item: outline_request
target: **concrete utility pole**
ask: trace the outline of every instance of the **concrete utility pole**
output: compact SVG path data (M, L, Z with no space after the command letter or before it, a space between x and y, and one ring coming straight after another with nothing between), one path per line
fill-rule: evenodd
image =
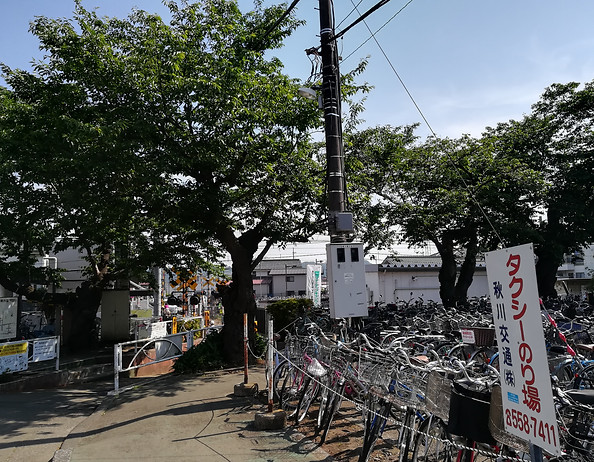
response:
M351 237L354 230L352 213L346 211L346 187L342 131L340 78L338 54L334 28L334 14L332 0L319 0L322 71L322 94L325 123L328 201L328 225L330 242L327 246L327 270L330 311L331 317L359 317L368 315L367 311L363 243L353 243Z
M319 0L322 71L322 94L325 123L325 131L327 166L328 208L329 230L331 242L341 242L345 240L344 234L340 232L338 224L339 214L346 210L346 198L344 168L344 159L342 137L342 128L340 94L340 78L337 45L334 39L335 34L333 21L334 13L331 0Z

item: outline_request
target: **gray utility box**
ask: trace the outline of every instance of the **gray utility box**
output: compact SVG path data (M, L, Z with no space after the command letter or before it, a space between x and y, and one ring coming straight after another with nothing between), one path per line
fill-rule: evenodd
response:
M365 265L362 243L331 243L326 246L327 254L327 275L331 317L336 318L368 316L368 310L366 298Z

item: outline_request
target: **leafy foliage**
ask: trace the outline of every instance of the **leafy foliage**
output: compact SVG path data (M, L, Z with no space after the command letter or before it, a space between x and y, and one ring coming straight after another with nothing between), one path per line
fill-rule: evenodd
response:
M286 11L283 5L265 8L257 1L253 10L243 15L233 0L209 0L197 3L167 2L172 18L168 25L159 16L135 9L126 19L99 17L76 0L73 19L36 18L30 26L47 58L35 64L33 73L1 67L9 88L0 92L0 213L0 241L7 259L15 256L30 285L34 255L71 247L85 249L89 259L92 283L104 286L111 280L126 280L134 269L144 270L152 266L203 267L229 252L234 265L233 284L225 300L226 330L241 329L240 314L251 309L251 270L272 245L304 240L324 228L323 169L310 152L310 132L323 124L316 104L296 97L299 82L284 75L282 63L264 51L278 48L300 23L290 15L268 34L263 33ZM237 332L231 332L225 345L231 355L238 352ZM15 267L0 267L1 282L17 275ZM265 244L264 250L256 256L260 242Z
M311 299L297 298L288 298L290 299L278 300L267 305L267 310L273 318L274 324L274 329L277 333L289 326L302 315L313 308L313 302Z
M224 349L223 344L224 340L223 333L216 331L211 333L202 341L187 351L177 359L173 366L174 371L179 374L191 374L220 369L224 367L226 363L224 357Z

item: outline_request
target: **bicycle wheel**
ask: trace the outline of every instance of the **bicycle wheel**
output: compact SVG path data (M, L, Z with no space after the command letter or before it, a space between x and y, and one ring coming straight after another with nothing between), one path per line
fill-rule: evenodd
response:
M358 462L367 462L374 448L378 438L382 435L391 407L391 403L380 397L373 394L369 394L366 400L365 425L364 436L362 450Z
M341 406L345 387L345 383L341 380L334 389L329 391L329 395L324 407L324 409L320 409L321 417L319 428L321 431L320 442L324 443L333 420L336 413Z
M407 407L404 411L404 414L400 420L401 429L398 441L399 449L399 455L398 462L408 462L409 458L409 451L414 447L414 443L413 439L415 434L414 430L416 418L416 414L415 410Z
M311 405L317 396L319 392L320 387L320 383L315 379L309 376L307 376L303 385L302 390L295 415L296 424L302 421L306 415Z
M278 364L274 370L273 375L273 395L276 402L280 402L280 394L283 382L286 375L292 367L292 365L289 361L285 359Z
M296 367L294 367L289 370L284 379L279 398L280 406L287 414L289 418L296 414L305 378L304 373Z
M583 369L578 372L575 377L573 381L572 389L594 389L594 364L590 364Z
M412 458L412 462L453 462L456 452L452 445L448 443L450 439L445 423L437 417L431 416L423 421L419 427L419 431L415 440Z

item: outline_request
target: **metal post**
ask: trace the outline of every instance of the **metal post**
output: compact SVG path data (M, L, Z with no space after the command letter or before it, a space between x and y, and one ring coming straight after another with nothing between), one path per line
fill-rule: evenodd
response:
M542 448L531 443L529 443L530 458L531 462L543 462L543 455Z
M61 338L58 334L56 341L56 359L55 370L58 371L60 366L60 346Z
M247 313L244 313L243 317L244 325L244 384L248 384L248 317Z
M117 394L119 393L119 365L120 367L119 352L120 346L121 345L118 344L114 345L114 393Z
M329 221L328 225L331 242L341 241L341 237L337 231L337 216L339 212L344 212L346 208L345 201L346 197L344 171L344 162L342 140L342 130L340 92L340 80L337 45L334 39L333 8L330 0L319 0L322 71L322 92L325 123L326 156L327 162L328 205Z
M265 314L266 320L268 345L267 352L267 364L266 368L267 372L268 388L268 412L273 412L273 376L274 366L273 351L274 347L273 340L274 337L273 320L269 312L266 310Z

